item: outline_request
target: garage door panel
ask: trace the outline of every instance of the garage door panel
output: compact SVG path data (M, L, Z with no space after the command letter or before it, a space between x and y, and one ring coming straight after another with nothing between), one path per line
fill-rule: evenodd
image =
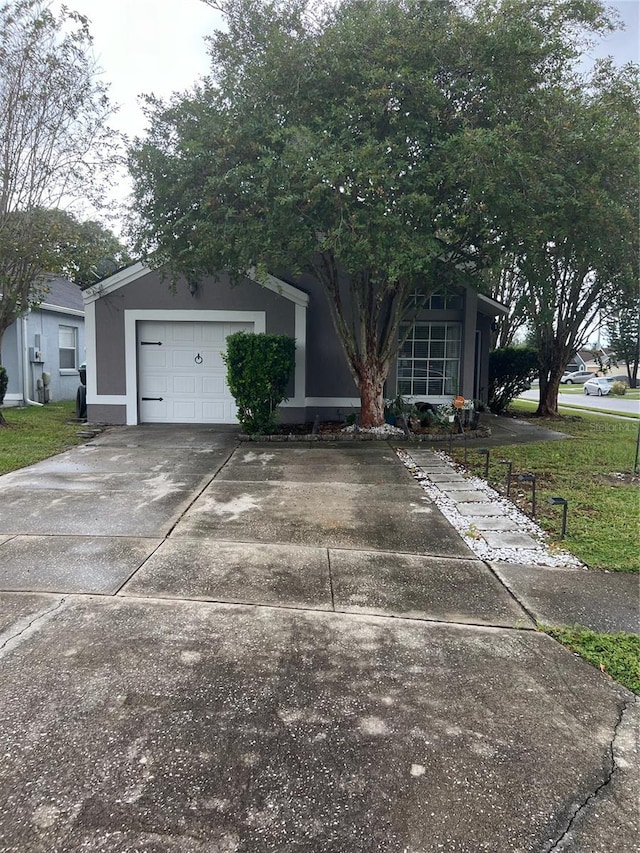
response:
M168 374L162 375L149 375L140 396L150 396L167 395L169 392L169 387L168 383L169 379Z
M188 395L193 396L198 391L197 386L199 383L196 377L176 376L172 378L172 392L177 395Z
M225 340L227 335L229 334L228 329L229 324L221 324L209 324L203 327L201 332L200 341L205 345L212 345L217 348L225 346Z
M149 345L138 345L139 412L141 422L194 423L235 423L237 419L237 406L226 384L226 368L221 355L226 349L226 336L237 331L253 331L253 324L212 322L167 322L145 321L138 324L138 341L147 341ZM145 400L144 397L162 397L162 400Z
M155 348L153 349L145 347L140 347L140 354L139 363L142 368L159 369L167 369L167 351L160 348Z
M226 385L224 376L210 376L212 375L203 377L202 382L202 391L204 394L219 395L223 395L226 389Z
M177 323L171 327L170 335L172 343L188 343L192 344L197 342L201 339L196 324L188 323Z
M166 400L154 400L156 401L148 400L141 402L141 409L143 404L146 415L146 422L168 422L169 412L168 406Z
M237 409L233 405L233 412L228 404L222 403L207 402L203 404L203 412L207 421L210 422L227 423L235 421Z
M195 401L180 400L173 403L173 414L179 419L178 422L197 422L197 409Z

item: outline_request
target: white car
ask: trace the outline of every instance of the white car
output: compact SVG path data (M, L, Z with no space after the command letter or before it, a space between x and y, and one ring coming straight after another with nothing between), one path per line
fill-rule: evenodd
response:
M612 383L608 378L602 377L595 377L586 381L583 386L585 395L595 395L600 396L607 395L611 392Z
M560 381L563 384L580 384L595 376L591 371L574 371L563 375Z

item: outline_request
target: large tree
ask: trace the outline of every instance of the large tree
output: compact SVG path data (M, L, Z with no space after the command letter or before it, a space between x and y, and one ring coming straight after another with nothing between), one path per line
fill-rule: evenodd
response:
M540 93L534 123L528 119L518 127L518 134L526 133L526 143L514 145L516 167L510 176L503 175L503 190L509 206L504 222L503 237L514 260L522 292L518 305L522 306L537 350L540 385L539 416L557 416L560 378L573 354L587 342L595 323L608 314L632 279L637 280L638 236L638 153L637 118L639 106L637 68L629 66L617 71L610 62L600 65L587 87L579 82Z
M361 398L361 423L375 426L383 421L383 389L403 325L421 308L421 300L409 298L474 274L499 247L493 212L487 209L492 174L483 161L474 172L475 149L496 146L496 156L504 160L514 109L522 116L534 102L531 93L555 83L564 67L578 53L573 41L577 30L607 26L598 2L548 4L542 0L465 3L412 0L351 0L319 6L309 0L275 0L267 5L250 0L210 2L225 13L227 29L211 36L212 78L168 105L149 99L150 134L133 148L130 160L135 186L138 246L178 272L204 274L226 269L239 276L251 268L311 272L323 283L336 327Z
M62 7L58 13L47 0L7 0L0 7L0 344L4 331L42 295L41 287L46 287L46 273L66 271L70 253L63 264L64 245L79 222L55 209L79 202L97 204L108 180L106 168L116 158L118 140L107 124L112 109L93 58L87 19Z

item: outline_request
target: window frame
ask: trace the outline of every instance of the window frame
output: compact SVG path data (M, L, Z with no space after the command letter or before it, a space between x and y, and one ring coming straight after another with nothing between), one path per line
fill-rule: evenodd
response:
M78 327L65 324L58 324L58 352L59 370L61 375L70 375L78 373ZM67 346L62 346L61 337L63 330L72 332L74 342L73 347ZM63 352L66 353L73 352L73 367L63 366L63 361L62 356Z
M449 398L455 395L459 390L463 339L461 321L412 321L410 332L397 354L396 367L396 388L398 394L415 399ZM443 337L433 337L433 331L436 327L444 330ZM400 340L407 331L407 323L400 328ZM416 341L421 351L416 356ZM449 355L450 350L456 350L456 355ZM408 345L412 353L406 352ZM442 349L437 354L433 351Z

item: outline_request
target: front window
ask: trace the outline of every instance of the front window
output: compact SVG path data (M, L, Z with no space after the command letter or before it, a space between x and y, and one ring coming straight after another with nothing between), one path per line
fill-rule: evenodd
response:
M59 326L59 365L61 370L69 369L73 370L77 368L77 328L68 326Z
M461 345L461 323L422 323L416 322L412 327L399 352L397 367L397 392L404 396L451 396L458 392ZM400 329L401 340L407 331L408 325Z

